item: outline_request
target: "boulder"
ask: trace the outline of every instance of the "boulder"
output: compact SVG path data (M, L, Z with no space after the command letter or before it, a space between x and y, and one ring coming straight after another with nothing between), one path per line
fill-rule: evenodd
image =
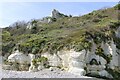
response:
M21 64L25 64L23 63L27 64L25 63L29 64L31 60L32 59L28 56L22 53L17 50L18 51L14 51L16 52L12 54L8 57L8 61L10 62L14 62L12 63L16 62Z
M99 72L99 75L103 77L112 78L113 78L111 74L110 74L105 70L103 70Z
M68 71L69 72L76 75L84 76L86 73L87 72L83 69L82 68L70 67Z

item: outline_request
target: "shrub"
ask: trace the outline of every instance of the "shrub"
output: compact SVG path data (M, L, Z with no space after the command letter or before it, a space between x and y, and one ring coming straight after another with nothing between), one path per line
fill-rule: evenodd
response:
M112 55L111 54L109 55L105 55L102 48L99 46L96 50L95 54L103 57L107 62L107 63L111 63L110 62L112 58Z
M31 30L32 35L33 34L36 34L37 32L38 31L36 26L33 26Z
M117 29L120 25L120 21L111 21L109 25L111 29Z
M37 59L37 62L47 62L49 60L45 57L41 57Z
M52 18L52 21L55 22L58 20L56 18Z
M35 59L32 60L33 65L37 66L37 60Z
M105 69L109 72L107 73L109 73L113 76L113 80L119 80L120 79L120 75L119 77L120 73L120 70L117 70L113 69L115 70L108 68Z
M39 52L39 48L38 47L34 47L32 50L33 55L34 54L37 54Z
M118 3L114 8L118 10L120 10L120 3Z
M96 22L102 21L98 18L95 18L91 21Z

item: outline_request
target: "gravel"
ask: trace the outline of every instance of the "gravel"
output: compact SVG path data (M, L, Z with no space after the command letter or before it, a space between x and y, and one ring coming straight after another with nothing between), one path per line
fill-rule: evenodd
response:
M52 71L48 69L45 69L37 72L21 71L14 71L6 70L2 70L2 77L5 78L90 78L90 77L75 75L74 75L70 73L63 71L58 70L60 71L57 70L56 72L56 70Z
M0 55L0 79L1 80L3 78L91 78L91 77L76 75L72 74L65 71L57 70L59 69L55 70L52 70L52 71L49 69L44 69L40 71L35 72L23 71L19 71L7 70L3 70L2 67L2 60L1 59L2 59Z

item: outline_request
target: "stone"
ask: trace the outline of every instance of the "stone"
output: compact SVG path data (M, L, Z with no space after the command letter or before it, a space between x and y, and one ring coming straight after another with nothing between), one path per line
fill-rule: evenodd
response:
M39 70L35 67L37 66L31 65L29 68L29 72L35 72Z
M69 66L70 60L70 53L72 53L68 50L61 50L63 51L58 51L57 53L59 56L61 60L61 65L63 69L67 71Z
M31 23L28 23L26 29L32 29L32 27L33 27Z
M120 38L120 25L116 32L116 36Z
M28 71L29 70L29 66L25 64L21 64L19 67L19 70L22 71Z
M45 57L48 58L48 62L50 66L57 66L55 67L60 66L62 65L61 59L56 55L58 54L54 54L52 55L48 53L43 53L45 54L40 55Z
M70 63L69 61L70 65L69 63L69 68L68 72L72 73L76 75L81 75L82 76L86 74L86 70L85 72L84 68L86 65L85 64L85 60L84 62L85 58L85 54L86 52L87 51L83 50L79 52L73 51L75 50L70 50L71 54L70 52Z
M112 50L111 46L107 43L103 43L102 41L101 46L102 50L103 49L105 55L107 56L108 55L112 55Z
M17 50L16 49L15 53L11 54L8 58L8 62L12 62L12 63L15 69L16 68L18 70L28 70L28 65L31 64L32 65L32 61L35 57L36 56L32 54L28 54L28 55L22 53ZM18 66L18 64L19 64L19 65ZM32 66L32 67L33 67L34 66Z
M76 75L79 75L84 76L86 73L87 72L83 69L82 68L70 67L68 71L68 72L72 73Z
M110 74L105 70L103 70L99 72L99 75L103 77L112 78L113 78L111 74Z
M73 51L75 50L70 50L71 54L70 55L71 58L75 59L79 59L80 61L84 61L84 59L86 51L84 50L83 50L79 52Z
M59 18L60 17L59 12L59 10L58 12L55 8L52 12L52 18Z
M115 69L115 67L119 66L119 60L118 62L119 58L119 54L116 52L117 50L116 46L112 40L110 45L112 50L111 52L112 54L112 60L111 60L109 65L111 69Z
M65 15L59 12L58 10L54 9L53 8L52 14L52 18L56 18L56 19L67 16L68 15Z
M10 62L14 62L21 63L21 64L28 63L29 65L30 61L31 58L30 57L22 53L17 50L18 51L14 51L16 52L12 54L8 57L8 61Z
M36 56L32 54L28 54L28 55L22 53L17 50L18 51L14 51L16 52L12 54L8 57L8 61L11 62L16 62L22 64L26 63L24 64L30 64L31 62L35 57Z
M43 56L47 58L48 58L48 62L50 66L53 66L49 68L51 71L58 70L56 69L60 70L56 67L60 67L65 70L73 74L78 75L84 76L85 74L89 74L89 73L94 76L100 76L105 77L112 78L112 75L110 74L105 70L107 62L106 59L105 59L101 56L95 54L96 49L98 45L93 42L92 45L93 45L90 51L83 50L79 52L77 52L73 49L69 50L63 50L59 51L55 54L52 54L54 55L48 53L48 52L41 54L41 58ZM112 69L114 69L114 67L118 66L118 57L119 57L116 51L120 51L116 48L116 46L113 41L110 41L109 45L108 43L103 43L99 44L103 50L105 55L107 56L108 55L112 55L112 58L109 65L107 66L110 67ZM36 57L32 54L30 54L28 55L30 62L31 66L29 67L29 71L34 71L32 72L36 71L41 70L45 67L41 64L40 63L38 67L37 67L33 65L32 60ZM92 60L95 59L98 64L93 64L91 65L89 64L91 60ZM14 59L13 60L14 62ZM86 68L88 69L85 69Z
M37 69L40 70L44 69L44 66L43 65L39 65Z
M99 76L99 72L97 71L90 71L89 75L92 76L96 77Z
M2 65L2 69L7 70L13 70L13 67L10 65Z
M56 71L60 69L56 67L55 67L50 67L49 70L54 71Z
M83 68L84 68L85 64L84 62L79 62L74 60L70 62L70 65L74 67Z
M51 23L52 22L51 17L45 17L43 18L37 22L41 23Z

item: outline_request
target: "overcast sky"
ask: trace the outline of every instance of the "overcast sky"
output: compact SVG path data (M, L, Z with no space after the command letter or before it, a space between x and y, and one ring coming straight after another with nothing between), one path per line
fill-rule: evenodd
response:
M23 20L28 21L32 19L39 19L46 16L50 16L51 15L51 11L54 9L56 9L62 13L69 15L69 14L77 16L75 15L81 15L86 14L94 10L96 10L100 9L104 7L111 7L117 4L117 2L6 2L4 3L0 3L0 27L6 27L13 23L17 21L21 21Z

